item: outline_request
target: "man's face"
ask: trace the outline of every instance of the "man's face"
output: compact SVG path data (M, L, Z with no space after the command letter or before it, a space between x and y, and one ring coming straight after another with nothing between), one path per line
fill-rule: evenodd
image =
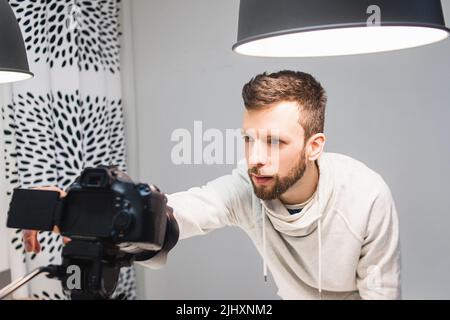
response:
M256 195L263 200L269 200L278 198L284 193L302 177L306 169L306 157L303 144L304 138L304 131L299 122L299 114L297 102L280 102L262 109L246 110L243 117L243 133L245 144L245 152L249 174Z

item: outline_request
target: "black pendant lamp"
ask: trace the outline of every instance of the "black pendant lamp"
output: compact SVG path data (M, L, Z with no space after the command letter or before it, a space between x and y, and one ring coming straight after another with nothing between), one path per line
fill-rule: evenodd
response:
M246 55L268 57L305 57L347 55L388 51L415 47L433 43L446 39L450 33L450 29L445 26L441 3L439 0L241 0L240 5L237 43L233 47L233 51Z
M0 0L0 83L13 82L28 79L34 76L29 69L25 47L21 31L15 16L11 8L6 0Z

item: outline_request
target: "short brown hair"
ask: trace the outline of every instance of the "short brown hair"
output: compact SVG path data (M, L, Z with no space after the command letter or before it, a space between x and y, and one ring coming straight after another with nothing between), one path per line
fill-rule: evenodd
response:
M287 70L283 70L275 73L268 74L265 72L256 76L243 86L242 94L246 109L254 109L261 108L276 103L284 101L293 102L297 102L299 106L299 111L303 113L304 117L300 117L300 124L303 128L305 132L305 141L313 135L317 133L323 133L324 127L325 108L327 99L325 91L321 85L314 77L307 73Z

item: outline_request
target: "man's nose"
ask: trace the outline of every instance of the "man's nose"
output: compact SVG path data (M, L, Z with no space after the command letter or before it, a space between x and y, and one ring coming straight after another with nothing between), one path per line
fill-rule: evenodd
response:
M248 164L253 167L254 166L262 166L266 164L267 162L267 148L262 143L255 141L250 149L249 155L249 159Z

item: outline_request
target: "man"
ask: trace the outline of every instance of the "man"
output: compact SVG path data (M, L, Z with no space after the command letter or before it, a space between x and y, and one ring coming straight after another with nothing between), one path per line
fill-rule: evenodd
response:
M324 89L311 75L301 72L281 71L276 73L258 75L245 85L242 92L245 108L242 131L245 141L246 162L241 162L231 175L223 176L199 188L192 188L187 191L168 195L168 203L172 208L180 230L180 238L204 234L212 230L231 225L238 226L248 234L263 257L265 270L270 269L279 290L278 294L284 299L400 299L400 257L398 220L396 210L389 188L380 176L360 162L344 155L323 152L326 139L323 133L326 98ZM151 266L159 258L155 257L147 262Z

